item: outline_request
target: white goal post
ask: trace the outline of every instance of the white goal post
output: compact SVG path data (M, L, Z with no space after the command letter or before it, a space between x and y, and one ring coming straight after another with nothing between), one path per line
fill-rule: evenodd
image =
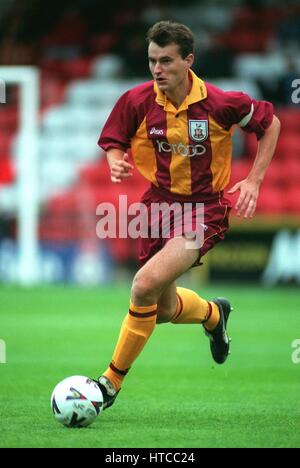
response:
M12 84L20 86L19 140L18 149L18 163L17 184L18 188L17 203L17 213L18 231L17 235L18 251L18 283L25 286L30 286L39 282L40 276L38 229L39 205L38 181L39 177L38 172L38 122L40 102L40 80L39 71L36 67L18 66L0 66L0 79L5 84ZM5 106L5 103L0 105Z

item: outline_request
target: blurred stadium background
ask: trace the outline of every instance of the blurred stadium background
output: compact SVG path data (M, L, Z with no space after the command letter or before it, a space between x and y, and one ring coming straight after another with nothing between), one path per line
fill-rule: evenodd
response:
M0 66L35 66L39 75L39 117L37 134L38 156L37 173L21 163L25 150L30 160L30 147L22 142L20 124L20 87L6 83L6 102L0 105L0 279L3 283L19 282L66 283L93 285L123 277L127 270L136 266L136 241L120 239L101 241L95 235L96 207L101 201L117 202L119 190L110 183L105 160L97 145L99 133L116 99L129 87L149 79L146 50L145 34L149 26L159 19L171 19L185 22L196 33L197 43L195 73L225 89L235 89L247 92L254 98L271 100L282 123L282 131L276 154L262 189L255 220L245 223L232 217L232 229L227 241L211 253L201 274L206 280L261 281L274 284L278 282L300 282L300 234L298 230L300 217L300 106L292 97L293 91L300 98L292 84L300 75L300 9L298 2L254 1L231 0L224 4L218 0L208 1L169 2L165 1L128 2L125 8L121 0L108 5L98 0L51 1L47 6L40 0L0 0ZM20 191L21 167L28 172L27 189L38 180L38 223L30 229L37 233L38 251L32 250L31 256L39 254L36 275L32 274L34 259L27 262L27 272L20 274L20 212L30 217L30 207L25 206L24 192ZM255 153L256 140L251 136L236 130L231 185L243 177L249 169ZM128 203L137 200L147 185L137 174L134 181L121 189L128 194Z
M100 446L104 447L271 446L299 446L299 368L291 359L291 343L299 337L300 229L300 93L294 85L300 86L300 7L298 1L243 0L177 1L172 0L116 1L107 3L101 0L0 0L0 80L6 80L6 102L0 104L0 321L0 345L7 345L7 365L1 366L0 408L1 446ZM127 307L130 279L137 266L137 244L133 239L97 239L96 234L96 206L102 202L111 202L118 206L118 193L128 193L128 203L137 201L147 185L137 174L120 188L111 184L104 155L96 145L99 133L115 101L125 90L149 78L145 38L147 28L160 19L178 20L190 26L197 38L195 73L225 90L242 90L256 98L272 101L282 124L282 131L274 159L263 185L255 218L246 222L232 215L229 235L205 259L203 267L193 270L184 280L209 298L221 293L233 299L237 312L229 329L233 335L234 356L217 372L210 359L207 343L199 340L196 327L160 327L128 377L118 405L103 416L98 429L105 428L100 438L97 431L70 435L53 426L48 401L53 387L61 378L78 373L93 376L109 362L121 321ZM256 142L252 136L237 130L235 134L231 185L246 175L255 154ZM29 105L24 105L24 88L5 79L11 73L20 82L29 74L38 84L28 92ZM38 122L29 124L29 108L33 115L36 104L38 108ZM195 393L191 394L191 379L195 385ZM16 285L36 286L26 290ZM158 412L164 424L157 424ZM138 395L147 395L147 404ZM191 348L197 358L191 360Z

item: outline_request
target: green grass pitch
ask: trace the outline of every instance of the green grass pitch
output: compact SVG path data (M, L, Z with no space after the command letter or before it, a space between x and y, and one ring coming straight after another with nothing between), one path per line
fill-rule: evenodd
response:
M101 414L93 425L85 429L67 429L55 421L50 409L50 395L55 385L65 377L77 374L95 377L106 368L112 353L122 319L127 312L129 287L112 286L95 290L83 290L66 287L51 287L28 290L6 287L0 287L0 338L6 342L7 364L0 364L0 447L152 447L156 448L195 447L300 447L300 365L292 362L292 342L300 336L300 294L297 288L280 288L267 290L253 287L226 287L205 288L201 292L204 297L211 298L218 294L231 299L235 309L229 323L229 331L232 338L232 353L225 365L217 366L212 361L207 340L200 326L166 324L158 326L143 352L132 368L114 406Z

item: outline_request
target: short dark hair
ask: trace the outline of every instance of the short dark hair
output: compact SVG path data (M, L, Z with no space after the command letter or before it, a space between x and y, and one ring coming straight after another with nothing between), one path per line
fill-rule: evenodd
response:
M148 31L147 35L147 39L148 43L152 42L156 43L159 47L164 47L172 43L178 44L179 48L179 52L182 58L187 57L190 53L194 53L194 38L193 34L190 29L186 26L182 24L170 21L160 21L153 25Z

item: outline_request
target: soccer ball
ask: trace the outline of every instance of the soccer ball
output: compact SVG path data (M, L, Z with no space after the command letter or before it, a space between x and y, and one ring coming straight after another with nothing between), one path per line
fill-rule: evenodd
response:
M99 387L94 381L87 377L81 376L73 376L67 378L62 381L55 387L51 396L51 407L56 420L67 427L85 427L93 423L97 416L99 415L103 408L103 396Z

